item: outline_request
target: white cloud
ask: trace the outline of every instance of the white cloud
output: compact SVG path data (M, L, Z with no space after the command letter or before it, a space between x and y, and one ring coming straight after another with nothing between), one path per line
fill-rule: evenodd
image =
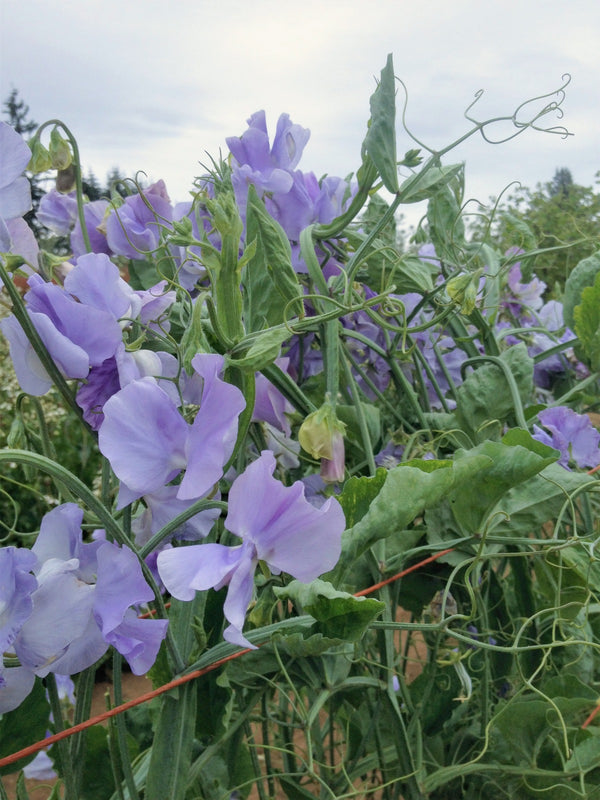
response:
M3 0L0 33L0 97L16 86L38 120L59 115L70 125L80 141L83 162L101 176L114 164L130 172L143 168L152 178L164 177L175 200L183 198L207 151L216 154L228 135L242 134L249 114L264 107L271 131L282 110L313 131L300 168L343 175L357 169L369 111L368 100L388 52L393 52L396 74L404 79L410 94L407 117L411 130L433 147L442 147L468 129L462 113L480 87L486 90L474 113L485 116L510 113L524 99L555 88L565 71L574 74L565 105L565 122L577 135L568 142L533 132L497 149L476 141L466 143L449 159L467 159L467 170L485 198L518 176L528 185L551 177L556 166L569 166L578 181L590 183L598 167L596 137L600 119L596 82L600 69L600 13L596 0L574 0L569 4L555 0L488 0L486 4L471 0L328 0L306 0L300 5L282 0L220 0L182 0L172 7L158 0L94 0L54 3L43 0ZM414 146L398 125L398 150Z

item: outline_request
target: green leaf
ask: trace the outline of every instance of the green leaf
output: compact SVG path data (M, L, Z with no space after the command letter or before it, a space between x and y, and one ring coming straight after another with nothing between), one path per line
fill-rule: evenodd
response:
M420 461L408 462L388 471L384 484L371 502L367 512L351 527L346 530L342 537L342 553L338 564L330 574L336 584L352 566L358 557L376 542L405 530L414 519L426 509L438 503L456 487L464 485L491 463L490 456L475 454L456 461ZM362 498L363 502L371 487L367 486Z
M370 99L371 117L367 134L364 141L364 148L377 168L386 189L395 194L398 190L395 120L395 81L392 55L389 53L385 66L382 70L380 80L375 91Z
M188 774L191 762L196 712L196 688L193 683L189 682L165 695L162 701L147 777L144 800L183 800L187 791Z
M496 504L502 509L501 500L508 490L523 483L556 460L555 450L546 447L546 457L540 454L535 446L529 448L520 444L508 445L503 442L487 441L468 451L460 450L455 453L455 460L458 465L463 458L470 460L477 456L486 456L489 460L487 468L473 474L469 482L468 491L461 487L452 491L448 496L453 515L461 530L470 534L481 533L490 513Z
M318 579L307 585L294 579L287 587L275 588L275 593L282 599L290 599L304 611L314 617L319 624L314 629L325 636L350 642L359 640L369 625L385 608L385 604L372 598L356 597L349 593L337 591L330 583Z
M94 725L86 731L84 763L82 774L80 793L81 800L106 800L115 789L108 742L107 729L100 725Z
M428 229L437 254L441 258L449 258L455 262L457 249L463 247L465 235L465 229L460 206L455 193L450 182L438 190L429 200L427 210ZM457 180L464 176L464 169L461 173L457 173ZM457 182L453 180L453 184Z
M314 800L315 797L314 790L305 789L298 783L285 775L276 772L277 778L283 789L288 800Z
M252 372L266 368L273 363L280 353L282 343L291 336L286 328L271 328L252 337L249 347L244 339L235 346L234 353L244 353L239 356L227 356L226 360L228 365L251 370Z
M44 738L49 725L50 711L50 706L40 679L36 678L32 691L15 710L4 714L0 717L0 758L6 757ZM0 776L20 771L25 766L33 760L35 754L21 759L13 764L0 768Z
M581 347L585 356L594 372L600 370L600 272L598 272L593 285L583 289L581 293L581 303L575 307L573 312L575 332L579 338Z
M565 324L571 329L575 328L574 308L581 303L582 292L585 288L594 285L597 276L600 272L600 250L592 255L578 262L571 272L566 280L563 299L563 316Z
M286 319L302 313L302 293L292 265L290 244L287 236L277 221L270 216L252 184L250 184L248 192L247 215L247 241L256 241L256 251L245 266L243 274L244 293L243 298L244 319L247 332L256 332L282 323Z
M420 202L433 196L439 191L463 170L463 164L458 164L446 166L430 166L431 159L420 171L403 182L400 187L400 195L403 203L411 203Z
M565 763L565 771L572 771L577 770L585 773L599 766L600 766L600 749L597 737L589 733L582 741L578 742L572 750L570 758Z
M362 519L369 509L373 501L381 489L387 477L387 471L383 468L379 468L374 477L352 477L345 483L343 491L339 498L345 516L347 528L351 528Z
M505 367L506 372L496 364L486 363L468 375L457 391L457 407L454 413L458 423L474 440L482 437L490 438L490 432L500 433L500 424L509 419L514 412L515 404L510 389L508 374L512 376L521 403L525 404L531 395L533 388L533 360L528 354L526 344L522 342L503 351L499 358Z
M426 665L422 673L410 684L409 689L411 697L425 733L430 736L442 730L444 724L451 716L453 709L457 707L457 698L460 692L460 683L455 670L451 667L441 668L431 663Z
M128 265L129 283L132 289L137 290L146 290L155 285L164 278L164 275L159 273L155 263L151 261L139 260L130 260Z
M507 536L526 535L541 528L548 521L556 519L562 508L568 501L569 494L587 484L595 484L594 478L585 474L565 470L562 466L553 463L543 469L539 474L532 477L526 482L512 488L503 495L492 513L494 517L493 528L494 534L506 534ZM498 515L494 513L500 510L505 513Z

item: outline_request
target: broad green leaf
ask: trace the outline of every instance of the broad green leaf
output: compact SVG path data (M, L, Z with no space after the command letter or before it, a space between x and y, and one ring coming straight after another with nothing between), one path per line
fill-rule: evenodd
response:
M342 553L338 564L331 573L336 583L350 569L357 558L376 542L405 530L414 519L426 509L438 503L455 488L469 483L473 476L486 469L492 462L486 454L473 454L456 461L418 461L402 464L389 471L381 489L372 500L369 509L359 521L345 531L342 537Z
M105 800L115 788L110 756L107 729L100 725L95 725L86 731L86 736L83 767L80 794L81 800Z
M129 283L132 289L137 290L146 290L154 286L166 276L160 274L155 263L150 261L140 260L130 260L128 265Z
M506 372L498 365L483 361L481 366L469 374L457 390L457 407L454 413L459 425L476 440L481 437L489 438L490 424L492 432L500 430L500 424L508 420L514 412L514 401L511 394L509 381L512 376L520 402L525 405L533 391L533 360L528 354L525 343L519 343L503 352L499 357L505 368Z
M429 232L437 254L441 258L456 262L458 249L463 247L465 235L465 230L459 203L457 199L457 194L453 189L454 180L439 189L429 200L427 210L427 217ZM464 177L464 169L462 173L457 173L457 181Z
M433 275L437 274L436 269L430 262L426 262L415 256L409 255L403 255L394 266L391 278L396 287L396 291L401 294L415 292L422 294L426 294L433 291Z
M203 800L220 800L231 796L231 775L232 771L222 756L216 754L212 754L210 759L204 760L202 769L198 771L196 782L202 793L200 796Z
M578 742L574 747L569 758L565 764L565 771L571 771L577 770L585 773L599 766L600 766L600 749L598 737L586 732L582 732L583 740Z
M239 357L225 356L228 365L254 371L262 370L272 364L279 355L282 343L291 336L286 328L270 328L253 337L244 353L245 339L236 345L235 352L243 353Z
M330 583L318 579L307 585L294 579L287 587L275 588L275 593L282 599L290 599L303 610L315 618L319 624L315 627L315 631L321 633L325 636L350 642L359 640L369 625L385 608L385 604L372 598L356 597L349 593L337 591Z
M554 463L545 467L539 474L534 476L524 483L513 487L502 496L491 515L493 519L492 528L495 534L518 535L528 535L533 532L539 532L544 524L551 520L555 520L563 507L568 501L570 493L587 484L592 485L596 483L593 477L580 473L568 471L558 464ZM494 513L501 510L503 515Z
M457 698L460 692L460 683L455 670L451 667L440 668L435 664L426 664L424 671L409 685L409 691L425 733L429 736L439 732L447 721L458 704Z
M460 450L455 453L455 460L458 465L464 457L470 460L475 456L486 456L490 461L487 468L472 475L467 490L462 486L449 493L449 500L453 515L461 530L470 534L481 533L489 515L496 504L502 510L502 499L508 490L523 483L556 460L555 450L547 447L545 456L537 452L537 445L530 448L521 444L508 445L503 442L487 441L468 451Z
M575 307L573 312L575 333L579 337L581 348L593 371L600 371L600 272L598 272L593 285L583 289L581 293L581 303Z
M565 324L573 330L575 326L574 310L581 302L582 291L587 287L593 286L597 276L600 271L600 250L579 262L570 273L565 283L563 302L563 316Z
M50 706L40 679L36 678L32 691L15 710L4 714L0 717L0 758L6 757L30 745L35 742L43 739L49 726ZM25 766L32 761L35 756L33 755L19 760L13 764L0 768L0 775L4 775L19 771Z
M579 728L586 712L590 710L591 700L584 696L575 697L554 695L545 692L553 701L554 707L547 701L532 693L520 696L503 705L492 721L491 725L492 757L508 764L523 764L530 767L540 766L540 778L543 778L543 769L563 769L565 756L559 713L568 729Z
M381 72L381 77L377 87L370 99L371 117L367 134L364 143L364 147L378 170L386 189L395 194L398 189L395 119L395 96L396 90L392 55L388 54L386 65Z
M248 333L259 331L280 324L286 319L302 313L301 290L291 262L291 251L289 241L281 226L267 211L254 186L250 184L248 194L246 226L247 230L247 241L256 241L256 250L244 268L243 275L244 294L243 303L245 326Z
M277 779L283 789L288 800L314 800L315 796L314 791L303 788L300 784L284 774L280 774L276 772Z
M345 483L343 491L339 498L345 516L347 527L351 528L364 517L387 478L387 471L383 468L379 468L374 477L352 477Z
M450 182L454 177L460 173L463 168L463 164L458 164L446 166L427 166L432 163L430 159L420 171L403 182L400 187L400 193L403 203L413 203L422 201L428 199L434 195Z

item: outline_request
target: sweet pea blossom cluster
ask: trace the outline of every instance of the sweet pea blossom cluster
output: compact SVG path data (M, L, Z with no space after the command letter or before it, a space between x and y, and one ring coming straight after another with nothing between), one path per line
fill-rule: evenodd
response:
M67 273L62 286L45 281L38 275L32 275L28 282L29 289L25 297L28 315L43 343L63 377L83 381L77 399L86 420L96 430L102 419L101 410L106 398L132 380L145 374L162 375L169 358L168 354L138 349L127 350L123 335L136 322L145 329L168 324L164 318L165 313L175 299L175 293L166 289L166 280L145 291L134 291L121 277L118 269L105 254L86 254L78 258ZM2 331L9 341L12 360L21 386L27 393L38 396L45 394L53 384L51 379L18 321L11 315L0 323Z
M63 675L75 674L94 664L112 645L126 658L134 674L145 674L154 662L168 625L167 620L139 619L136 609L154 598L153 592L144 579L138 559L130 549L102 539L84 542L81 529L83 510L70 502L54 509L43 517L39 534L31 550L12 547L0 548L0 652L4 653L0 677L0 714L18 706L31 690L36 676L43 677L52 672ZM5 661L11 657L18 659L18 666L7 666Z

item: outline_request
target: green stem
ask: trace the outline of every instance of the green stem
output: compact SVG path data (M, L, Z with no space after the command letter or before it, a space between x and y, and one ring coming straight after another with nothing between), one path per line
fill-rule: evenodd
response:
M73 150L73 159L72 164L74 167L75 175L78 215L85 247L88 253L92 253L92 248L88 232L84 214L83 187L80 156L76 139L68 127L60 119L52 119L42 124L35 133L38 138L43 130L51 125L60 126L65 133L70 143Z
M131 763L129 749L127 743L127 734L124 716L120 714L114 718L117 731L117 739L120 758L120 763L129 795L129 800L139 800L139 795L136 788ZM116 649L113 653L113 678L114 700L116 706L123 704L122 683L122 663L123 659L121 654Z
M370 475L374 476L377 469L374 459L373 448L364 412L363 406L361 402L357 386L351 371L350 366L346 358L342 358L342 363L344 370L344 374L347 384L349 385L357 418L359 425L363 447L369 468Z
M65 738L57 743L61 766L61 775L65 784L65 800L78 800L78 788L75 777L75 773L71 756L69 743ZM51 671L46 677L45 681L56 732L62 732L65 728L60 700L57 687L55 675Z

